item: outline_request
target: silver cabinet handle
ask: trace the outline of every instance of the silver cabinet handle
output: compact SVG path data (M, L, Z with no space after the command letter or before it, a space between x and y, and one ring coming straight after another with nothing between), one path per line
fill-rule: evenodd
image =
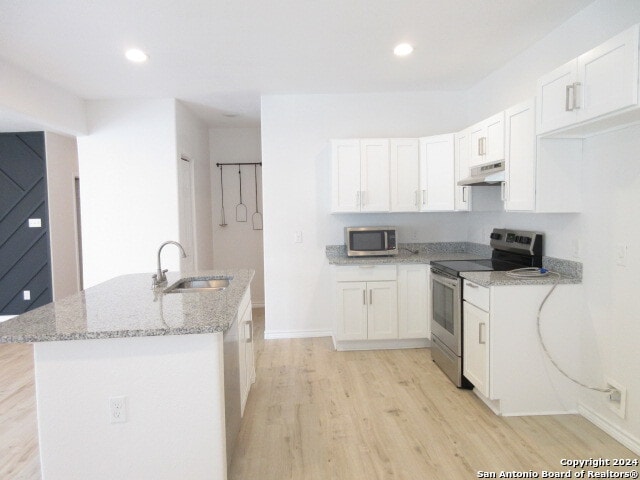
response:
M576 84L566 85L565 98L565 111L573 111L572 101L571 103L570 100L570 92L574 91L573 92L574 97L573 102L575 102L575 93L574 89L575 85Z
M486 155L486 142L487 138L486 137L482 137L482 155Z
M253 339L253 330L251 324L252 323L251 321L247 321L246 323L245 321L245 336L246 334L246 328L248 325L249 329L249 335L247 341L246 339L246 343L252 343Z
M473 289L479 288L479 286L469 282L465 282L464 285L466 287L471 288L475 288Z
M467 187L465 186L463 187L462 188L462 201L463 203L467 203L466 193L467 191Z
M501 182L501 201L506 201L506 197L505 192L506 182L502 181L504 182Z
M384 249L385 251L389 249L388 244L388 231L384 231Z
M477 143L477 155L480 156L482 155L482 150L481 145L482 141L482 137L479 137Z
M426 205L426 189L423 189L422 192L422 205Z
M369 303L370 305L372 304L373 292L371 288L369 291Z
M573 85L573 106L572 110L575 109L580 109L580 105L578 102L578 95L579 97L578 87L582 85L581 84L580 82L575 82Z
M483 338L482 331L483 333L483 328L485 325L485 323L479 323L478 336L478 343L482 345L482 344L486 344L486 340L487 339Z

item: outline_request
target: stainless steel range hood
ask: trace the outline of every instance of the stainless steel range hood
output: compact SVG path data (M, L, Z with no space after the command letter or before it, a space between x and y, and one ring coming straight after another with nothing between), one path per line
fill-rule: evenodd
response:
M470 169L470 177L463 179L458 182L458 186L499 186L505 179L505 160L476 166Z

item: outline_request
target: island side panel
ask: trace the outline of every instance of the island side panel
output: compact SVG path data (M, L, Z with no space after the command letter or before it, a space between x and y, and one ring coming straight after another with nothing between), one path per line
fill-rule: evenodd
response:
M223 353L223 333L175 336L162 336L35 343L34 348L39 438L43 480L106 480L132 478L139 480L189 479L226 480ZM125 396L127 421L123 423L110 423L109 398Z

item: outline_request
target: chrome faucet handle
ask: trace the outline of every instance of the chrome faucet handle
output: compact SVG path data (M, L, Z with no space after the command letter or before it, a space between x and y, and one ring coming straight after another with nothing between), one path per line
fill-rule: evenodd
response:
M156 286L158 286L157 274L153 274L152 277L152 289L155 289Z

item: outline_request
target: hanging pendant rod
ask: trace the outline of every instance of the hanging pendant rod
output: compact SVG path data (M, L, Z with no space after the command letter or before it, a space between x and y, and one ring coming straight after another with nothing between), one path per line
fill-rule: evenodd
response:
M217 168L218 167L223 166L228 166L233 165L237 166L250 165L257 165L262 166L262 162L255 162L251 163L216 163Z

